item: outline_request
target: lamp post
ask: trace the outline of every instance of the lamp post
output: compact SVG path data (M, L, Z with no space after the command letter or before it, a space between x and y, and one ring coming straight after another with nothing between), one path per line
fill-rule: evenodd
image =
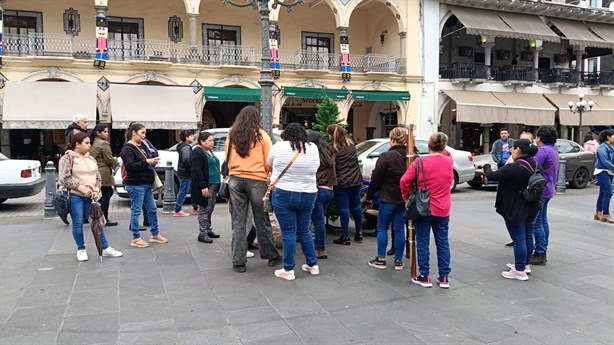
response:
M591 111L594 104L592 100L588 102L584 100L585 96L582 92L578 95L579 101L575 103L573 101L569 101L568 104L571 113L579 113L579 129L578 127L579 140L578 140L581 145L584 143L584 139L582 135L582 119L583 113Z
M270 135L272 131L273 108L272 97L272 87L274 84L270 66L271 58L269 36L269 16L270 12L269 5L269 0L222 0L224 4L230 4L237 7L251 7L259 12L261 21L262 47L262 56L259 83L261 87L261 104L262 126L265 131ZM288 12L291 12L293 6L300 4L304 5L304 0L294 0L282 2L284 0L271 0L273 10L279 6L287 7Z

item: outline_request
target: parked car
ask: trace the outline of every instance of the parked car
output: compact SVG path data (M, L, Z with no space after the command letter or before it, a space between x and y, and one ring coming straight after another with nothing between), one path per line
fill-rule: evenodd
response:
M165 150L157 150L160 158L159 164L156 167L156 171L163 182L165 181L165 167L168 161L171 161L175 173L174 180L175 185L173 189L177 192L179 184L179 180L177 175L178 159L177 144L176 144ZM225 142L228 134L229 128L216 128L206 130L214 135L214 146L212 150L213 154L219 159L221 165L225 160L225 156L224 152ZM114 173L115 185L115 193L122 198L130 198L124 187L120 169L116 169ZM158 193L153 194L159 207L162 204L164 189L163 189ZM279 131L275 130L271 139L274 143L281 140ZM198 133L197 131L192 147L198 144ZM120 163L121 166L121 159L119 159Z
M0 152L0 204L11 198L18 198L36 195L42 190L45 185L45 179L40 172L41 165L39 161L35 160L26 160L10 159Z
M559 154L559 159L565 159L566 163L565 179L571 188L582 189L586 187L588 183L593 177L595 165L595 154L586 150L578 144L572 141L564 139L558 139L555 146ZM490 163L492 168L497 167L490 154L474 156L474 164L476 168L474 180L467 182L470 186L476 188L492 186L497 186L498 182L485 180L483 177L483 170L476 167L481 163ZM558 169L558 167L553 168Z
M356 147L361 173L365 176L370 176L375 166L378 157L383 153L389 150L390 144L388 138L380 138L378 139L371 139L357 144ZM451 189L454 190L458 184L473 180L475 173L475 168L472 162L473 157L469 152L457 150L447 146L446 149L451 155L454 161L454 180ZM424 139L415 139L415 145L419 152L424 155L428 155L428 140Z

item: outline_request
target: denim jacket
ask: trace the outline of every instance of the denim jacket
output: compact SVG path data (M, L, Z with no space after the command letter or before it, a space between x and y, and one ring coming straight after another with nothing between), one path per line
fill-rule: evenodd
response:
M596 162L595 169L606 169L614 172L614 148L609 145L609 144L604 142L598 147L596 154Z

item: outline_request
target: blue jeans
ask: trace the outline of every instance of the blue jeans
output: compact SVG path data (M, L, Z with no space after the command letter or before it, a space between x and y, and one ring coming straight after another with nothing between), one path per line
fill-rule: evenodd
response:
M333 191L329 189L323 188L319 188L315 202L311 218L315 231L315 245L316 249L321 251L325 250L326 229L326 210L329 204L333 197Z
M599 194L597 199L596 210L603 212L604 215L610 215L609 209L611 200L613 195L612 186L612 182L613 176L605 172L601 172L595 176L599 185Z
M176 212L177 212L181 211L186 198L188 193L190 192L191 186L191 179L189 178L181 178L180 176L179 181L180 182L176 200L175 211Z
M339 211L342 231L342 236L348 236L349 230L349 226L350 212L354 218L355 232L358 233L362 231L362 209L360 203L360 185L352 187L334 189L336 205Z
M419 273L424 276L428 276L430 271L430 266L429 262L430 254L429 250L430 230L432 228L436 245L439 274L440 277L447 277L451 271L450 266L450 251L448 238L449 220L449 216L445 217L430 216L415 220L416 245L417 251L417 259L419 267Z
M309 230L310 221L316 198L316 193L297 192L287 191L275 188L272 193L272 203L274 211L280 225L282 238L284 269L287 271L293 270L295 266L295 262L296 242L297 236L301 244L302 251L306 259L307 265L312 266L317 265L317 259L315 255L314 243Z
M513 243L515 264L516 271L524 271L527 264L529 264L531 260L533 249L533 241L532 237L536 216L531 216L525 220L525 221L515 225L507 221L505 223Z
M387 230L392 222L392 230L394 233L395 260L402 260L402 256L404 252L405 239L404 230L405 221L403 217L405 208L403 203L391 203L381 201L379 207L377 225L377 257L381 258L385 258L388 241L388 235Z
M150 229L152 236L158 235L159 231L158 225L157 210L151 189L151 185L126 185L125 188L129 195L131 204L130 229L133 233L133 239L140 238L139 224L139 216L143 210L147 215L150 225Z
M549 198L542 198L540 202L540 211L537 213L533 230L534 230L535 242L535 253L541 254L546 253L548 245L549 235L549 225L547 216L548 204L550 200Z
M75 194L70 194L69 200L71 209L70 213L72 221L72 234L77 246L78 251L86 249L84 241L83 228L84 215L89 215L92 201L89 197L80 196ZM109 246L103 229L102 234L102 239L103 249L109 248Z

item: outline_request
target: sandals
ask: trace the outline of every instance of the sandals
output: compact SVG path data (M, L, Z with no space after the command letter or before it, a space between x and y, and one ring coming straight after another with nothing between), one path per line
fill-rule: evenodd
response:
M149 247L149 243L140 238L136 238L138 239L133 239L130 244L131 246L139 248L145 248Z
M159 235L151 236L150 238L150 242L161 243L159 244L164 244L168 243L168 239L158 234Z

